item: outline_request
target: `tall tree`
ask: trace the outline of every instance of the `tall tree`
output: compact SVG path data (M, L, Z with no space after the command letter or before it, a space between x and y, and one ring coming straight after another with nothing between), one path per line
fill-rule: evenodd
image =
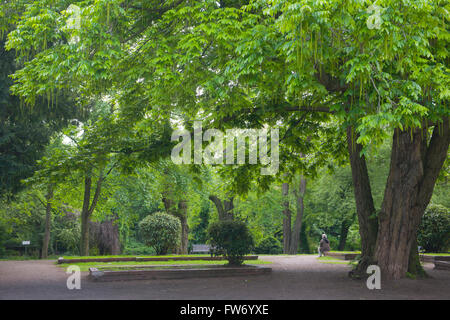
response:
M296 199L296 215L294 223L292 230L290 242L289 254L297 254L300 243L300 236L302 228L303 219L304 211L304 198L306 190L306 181L305 177L301 176L299 181L298 188L294 190L294 194Z
M280 167L288 167L300 152L321 165L330 153L339 162L346 151L354 169L355 192L359 225L371 235L363 238L363 260L375 260L381 267L383 276L395 279L404 276L408 268L418 222L429 200L448 150L449 84L448 67L448 3L440 1L400 1L394 5L388 0L372 2L326 1L255 0L244 6L241 1L169 1L164 3L109 1L106 7L103 1L80 3L81 28L74 30L65 29L68 15L61 0L49 6L45 0L31 2L16 29L8 35L8 47L17 50L22 58L39 49L45 49L15 73L13 91L31 105L39 95L65 87L81 87L80 96L87 97L112 89L122 114L132 118L159 119L179 114L186 118L201 117L214 128L274 126L293 133L291 138L281 139L283 154ZM374 212L362 156L369 146L376 147L389 136L392 140L391 167L381 212ZM236 185L249 185L248 181L254 179L264 186L274 177L261 178L245 165L236 169ZM298 164L312 173L316 167L297 157ZM377 236L372 238L374 213L378 222ZM345 142L347 131L350 139ZM403 186L400 193L396 186Z

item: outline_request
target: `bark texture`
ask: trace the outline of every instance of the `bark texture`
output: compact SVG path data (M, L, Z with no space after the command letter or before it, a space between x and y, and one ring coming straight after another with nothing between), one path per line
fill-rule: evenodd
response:
M97 179L95 193L91 202L91 194L92 178L89 173L85 176L84 187L84 192L83 205L81 215L81 256L89 256L89 226L90 218L97 204L99 198L104 177L103 176L103 169Z
M209 195L209 199L213 202L217 209L220 221L227 220L233 220L234 218L234 211L233 213L234 205L234 197L229 197L226 199L222 201L218 196L214 195Z
M302 176L301 176L298 190L295 190L296 202L296 216L293 228L291 234L290 241L289 254L297 254L300 243L300 235L302 227L304 208L304 197L306 190L306 179Z
M283 221L283 253L287 254L289 253L291 238L291 213L289 203L289 183L283 183L282 185L283 207L283 216L284 214Z
M356 207L359 225L359 231L361 239L361 258L355 270L351 273L357 276L365 274L367 268L373 261L377 236L378 227L375 208L372 195L370 182L365 157L360 155L362 146L356 142L358 136L354 132L353 127L347 127L347 144L349 155L352 174L352 179L356 203Z
M449 143L449 122L447 117L442 124L435 126L429 144L427 144L426 130L418 129L408 131L394 130L390 169L382 205L379 215L379 226L375 254L375 258L382 271L382 276L389 279L399 279L405 275L409 267L409 262L414 263L418 254L416 243L417 231L423 214L431 198L436 181L447 155Z
M89 222L90 238L91 246L95 246L98 250L100 255L119 255L121 252L121 248L119 236L119 229L115 221L117 219L112 219L100 223L96 222Z

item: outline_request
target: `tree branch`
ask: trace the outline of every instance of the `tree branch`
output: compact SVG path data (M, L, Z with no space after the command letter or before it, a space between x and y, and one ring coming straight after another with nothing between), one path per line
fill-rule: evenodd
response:
M442 124L434 127L432 137L429 145L426 151L423 169L424 167L424 176L420 187L418 199L419 203L423 204L424 208L421 208L424 210L430 201L436 181L439 175L441 169L447 157L447 154L450 142L449 118L445 117Z

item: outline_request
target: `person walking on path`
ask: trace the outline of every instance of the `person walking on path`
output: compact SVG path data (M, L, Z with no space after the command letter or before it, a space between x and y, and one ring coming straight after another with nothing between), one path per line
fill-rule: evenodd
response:
M325 257L326 253L326 252L330 251L330 248L329 241L327 238L326 234L322 234L322 238L320 241L318 250L319 252L319 256L320 258L323 254Z

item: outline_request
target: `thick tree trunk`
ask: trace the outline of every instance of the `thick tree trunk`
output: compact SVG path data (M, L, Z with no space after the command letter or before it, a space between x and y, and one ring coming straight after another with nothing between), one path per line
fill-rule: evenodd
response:
M359 231L361 239L361 258L356 269L351 273L358 276L366 273L367 266L373 262L373 254L374 256L378 228L375 209L371 191L370 182L365 157L360 155L360 151L362 150L362 146L356 142L357 137L352 127L347 127L347 143L350 161L357 213L359 225Z
M304 197L306 190L306 180L302 175L300 178L299 190L296 193L296 210L297 208L296 216L291 236L289 254L297 254L300 242L300 235L302 226L304 209Z
M92 245L98 248L99 253L102 255L119 255L121 251L121 248L119 236L119 228L115 222L117 218L113 218L111 219L100 223L98 222L89 222L89 229L90 237L89 241L90 243L90 248Z
M227 220L233 220L234 218L234 212L233 214L234 205L233 203L234 199L233 197L229 197L228 199L223 201L223 205L221 199L214 195L210 195L209 198L215 205L218 212L219 219L220 221Z
M53 186L49 183L48 190L46 197L46 210L45 229L42 250L42 259L46 259L48 256L48 250L50 238L51 218L51 213L52 205L51 201L53 197Z
M427 275L420 262L419 251L418 253L417 236L413 241L409 256L408 271L410 274L419 277L424 278L422 277L427 277Z
M289 253L291 238L291 213L289 205L289 183L283 183L282 186L282 195L284 199L283 202L283 208L284 206L283 215L284 213L283 222L283 253L287 254Z
M446 157L450 139L449 132L448 117L443 124L435 127L429 146L427 146L426 135L426 130L417 129L410 131L394 130L390 169L381 210L379 214L379 227L375 253L375 257L385 279L399 279L405 275L409 267L410 258L412 263L416 261L417 251L416 238L422 215L431 198L435 183Z

